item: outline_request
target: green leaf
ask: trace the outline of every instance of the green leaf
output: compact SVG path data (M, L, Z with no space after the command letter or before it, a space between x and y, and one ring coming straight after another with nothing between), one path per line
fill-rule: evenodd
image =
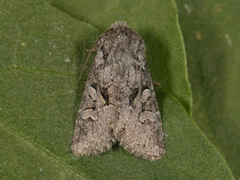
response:
M59 1L58 9L40 0L26 1L22 0L0 1L0 34L0 55L1 61L0 68L0 132L1 136L0 147L0 179L7 179L74 179L208 179L233 179L231 172L222 156L208 140L191 118L191 94L187 75L186 62L183 43L177 20L176 6L173 1L163 0L158 2L152 1L124 1L102 5L97 2L89 4L83 1L79 3L74 1L68 6L68 1ZM78 108L89 68L92 63L88 63L78 89L77 80L87 55L83 47L91 47L99 35L117 20L124 20L145 40L147 48L147 60L153 80L161 82L161 87L157 86L155 88L163 121L166 143L166 153L162 159L152 162L134 156L116 145L109 151L97 156L89 157L76 157L71 151L71 139ZM89 13L86 17L75 19L59 9L60 5L71 11L78 7L79 16ZM94 9L99 9L102 13L94 15Z
M239 21L240 13L240 6L239 1L233 0L226 1L222 0L202 1L198 1L184 0L186 1L177 0L180 14L180 21L186 45L190 82L191 80L193 95L193 115L195 120L207 136L225 158L231 169L236 179L240 179L240 160L239 156L240 152L240 113L239 109L240 105L240 101L239 97L240 87L239 79L240 75L240 60L239 62L240 53L239 49L240 45L240 25Z

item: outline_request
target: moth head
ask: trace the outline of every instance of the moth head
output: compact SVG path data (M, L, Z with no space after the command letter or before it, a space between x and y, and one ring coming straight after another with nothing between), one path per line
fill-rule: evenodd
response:
M124 53L125 55L129 53L138 61L142 62L145 57L145 46L144 42L137 33L132 30L125 22L116 22L106 31L105 31L99 39L97 46L98 50L100 50L104 52L108 52L107 54L111 53L116 55L117 57L116 52L120 58L121 58Z
M120 21L118 21L114 23L111 25L112 30L113 28L114 30L124 28L122 29L126 28L129 28L126 23L127 22Z

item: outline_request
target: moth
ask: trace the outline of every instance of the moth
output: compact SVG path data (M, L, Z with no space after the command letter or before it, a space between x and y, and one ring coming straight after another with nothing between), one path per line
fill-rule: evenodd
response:
M126 150L136 155L152 161L156 160L162 157L165 152L164 136L158 104L156 98L150 73L146 63L145 54L145 46L144 42L139 35L128 27L125 22L116 22L104 33L100 36L97 42L95 59L93 63L86 83L76 121L71 148L74 154L81 156L86 156L99 154L110 149L113 144L117 141Z

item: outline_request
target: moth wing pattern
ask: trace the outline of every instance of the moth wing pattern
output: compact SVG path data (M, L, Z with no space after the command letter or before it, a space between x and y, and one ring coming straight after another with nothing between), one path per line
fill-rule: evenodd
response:
M150 73L145 58L145 45L143 40L125 24L115 24L119 31L115 41L120 43L116 46L123 52L120 59L116 60L120 70L118 75L122 79L118 82L119 108L117 123L114 136L124 148L137 156L141 156L146 159L153 161L162 157L165 152L164 135L162 128L162 124L158 105ZM114 52L114 48L112 48L113 54L117 54L118 50Z
M117 127L117 132L119 139L120 145L124 147L124 148L137 156L142 156L142 157L151 161L154 161L162 157L165 152L164 136L159 109L155 95L152 82L148 68L145 65L144 69L139 67L140 71L135 71L136 75L142 80L139 81L135 78L136 85L131 88L131 85L128 86L131 92L129 98L129 107L123 108L121 109L119 121ZM133 67L129 69L129 73L133 73ZM130 79L135 76L129 76ZM141 82L141 84L137 84L137 82Z
M100 37L97 43L97 51L93 65L86 84L75 127L73 138L72 149L75 154L80 155L91 155L98 154L109 148L116 140L128 151L136 155L152 161L156 160L162 157L165 152L164 136L160 114L149 70L146 63L145 54L145 45L143 40L123 22L117 22Z
M76 155L81 156L86 156L98 154L108 149L110 149L114 140L112 133L112 128L113 120L115 115L111 113L116 113L110 108L113 106L105 106L107 97L104 97L104 88L100 87L98 75L101 71L96 69L96 61L102 61L96 56L89 74L88 79L86 83L83 95L75 125L75 128L72 143L72 150Z

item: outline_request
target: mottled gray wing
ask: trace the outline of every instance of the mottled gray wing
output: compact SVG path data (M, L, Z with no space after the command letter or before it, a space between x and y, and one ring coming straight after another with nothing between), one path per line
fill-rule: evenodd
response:
M112 31L111 39L116 45L111 49L110 54L114 54L114 60L113 65L115 62L118 72L114 79L118 79L114 82L118 87L116 92L118 95L118 115L116 128L114 130L114 136L125 149L136 155L152 161L156 160L162 157L165 152L164 137L158 104L156 98L151 77L145 59L145 46L143 40L125 24L116 24L112 27L115 31L116 37Z
M100 51L98 51L93 64L86 84L78 114L76 121L75 127L72 144L72 150L76 155L81 156L85 155L85 156L98 154L106 150L111 148L112 144L114 141L113 132L112 134L113 119L115 122L115 113L113 105L109 104L108 99L108 95L105 86L101 82L102 77L104 73L105 66L102 66L101 63L104 63L102 55Z
M151 78L147 67L143 68L141 71L135 70L135 76L129 76L129 81L141 82L140 84L136 83L135 86L128 86L131 93L125 94L125 98L129 100L129 106L124 105L120 108L119 117L116 133L118 136L118 141L120 141L120 145L124 147L127 150L133 153L138 156L141 156L146 159L154 161L162 157L165 152L164 137L160 115L159 108L156 99ZM129 73L134 74L134 67L129 68ZM137 80L138 76L141 77L141 81ZM136 78L134 79L130 78Z

